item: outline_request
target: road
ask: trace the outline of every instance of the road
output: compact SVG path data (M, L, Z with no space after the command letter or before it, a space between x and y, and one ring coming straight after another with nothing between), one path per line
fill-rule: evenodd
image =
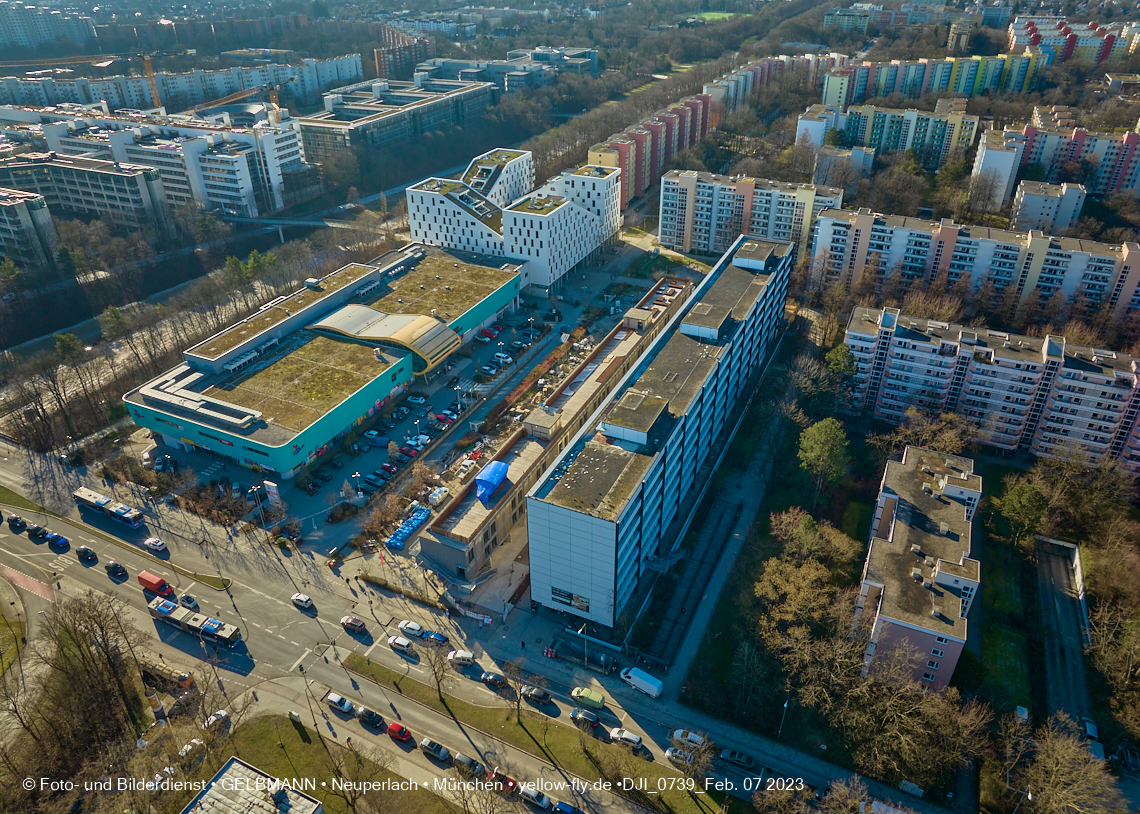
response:
M1042 628L1042 641L1045 657L1049 712L1063 711L1078 721L1093 714L1086 677L1083 653L1083 620L1081 606L1074 587L1071 562L1066 551L1048 543L1038 542L1038 578Z

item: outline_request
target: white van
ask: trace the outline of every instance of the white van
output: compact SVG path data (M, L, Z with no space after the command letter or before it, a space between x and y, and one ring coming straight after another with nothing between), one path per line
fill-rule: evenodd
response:
M448 660L453 666L460 667L464 667L469 666L475 663L474 655L471 651L461 650L451 651L448 655Z
M510 355L500 352L494 355L494 360L504 367L513 363L514 359Z

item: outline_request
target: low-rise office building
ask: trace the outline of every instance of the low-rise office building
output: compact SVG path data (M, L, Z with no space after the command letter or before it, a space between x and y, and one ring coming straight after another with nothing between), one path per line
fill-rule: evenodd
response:
M659 211L659 241L662 246L682 252L722 253L742 234L772 240L788 241L794 245L797 253L808 254L816 217L823 209L842 209L843 190L809 184L796 184L749 177L734 178L702 172L674 170L663 175Z
M1011 284L1018 291L1017 308L1037 299L1043 303L1059 291L1066 297L1085 297L1096 306L1107 306L1118 319L1140 311L1140 244L1113 245L1072 238L1054 237L1037 231L1021 232L955 224L951 219L932 221L892 215L882 215L863 209L857 211L826 210L818 216L813 253L818 272L828 284L838 281L854 287L864 273L892 274L897 270L906 282L931 282L944 275L950 286L966 275L974 292L990 281L999 299Z
M1086 196L1086 191L1083 185L1066 183L1056 185L1033 181L1021 181L1014 198L1010 220L1011 228L1022 231L1039 230L1051 233L1062 232L1076 225L1079 219Z
M724 426L732 420L738 397L770 351L783 314L792 250L790 244L740 237L712 269L639 362L618 385L527 494L527 528L533 601L611 627L632 595L648 561L663 554L662 539Z
M597 49L541 46L533 49L518 49L508 52L507 59L477 60L438 58L424 61L416 66L416 71L437 79L447 79L471 82L492 82L503 92L510 94L531 87L540 87L551 83L562 73L591 76L599 74Z
M926 688L937 692L949 685L967 638L967 618L980 586L980 562L972 557L971 523L982 494L982 479L974 473L972 459L907 446L901 462L887 461L876 504L869 546L855 611L856 624L870 625L870 640L866 649L864 675L873 674L874 660L895 646L908 645L920 655L913 677Z
M321 801L303 791L307 782L316 783L307 778L284 780L273 776L236 757L231 757L195 797L186 806L180 814L277 814L282 811L291 814L324 814L325 810Z
M22 269L30 268L45 269L52 265L59 242L59 237L45 198L40 193L0 188L0 256L10 259Z
M844 338L856 361L854 406L886 422L899 423L910 406L929 412L956 412L974 424L984 444L1006 450L1025 449L1040 457L1050 457L1075 446L1095 459L1118 458L1133 472L1140 472L1140 381L1138 360L1126 354L1071 344L1062 336L1030 337L982 328L975 328L901 315L897 309L859 308L854 309Z
M182 364L123 396L135 423L162 435L165 443L173 448L203 450L259 471L271 471L286 479L331 448L415 382L433 379L449 356L504 313L518 307L519 265L469 253L455 254L412 243L365 264L351 264L263 307L258 313L184 351Z
M494 102L495 86L489 83L467 83L417 77L415 84L378 79L338 88L323 96L324 108L322 112L298 117L305 154L312 161L324 161L333 155L354 149L376 150L409 142L422 135L455 125L461 125L478 120Z
M34 193L41 196L52 211L100 217L130 229L152 230L162 235L172 227L171 216L159 172L152 167L88 158L61 156L54 153L28 153L0 159L0 187Z

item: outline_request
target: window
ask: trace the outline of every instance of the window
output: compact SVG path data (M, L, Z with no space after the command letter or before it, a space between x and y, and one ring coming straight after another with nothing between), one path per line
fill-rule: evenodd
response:
M938 669L939 665L938 661L931 660L927 662L927 667L933 669Z
M937 657L944 657L944 651L940 649L932 649L931 654Z
M937 677L933 674L926 671L923 675L923 680L930 681L934 681Z
M936 637L936 641L940 644L944 644L948 643L948 639L944 637L938 636L940 637Z

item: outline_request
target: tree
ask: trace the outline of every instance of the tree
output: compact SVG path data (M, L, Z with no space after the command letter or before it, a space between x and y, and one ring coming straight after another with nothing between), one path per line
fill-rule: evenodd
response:
M421 657L421 664L426 668L430 680L435 689L440 700L444 699L444 691L450 684L454 676L454 671L451 664L448 660L448 652L446 648L437 646L428 645L420 649Z
M5 257L0 262L0 295L16 290L18 286L20 277L22 273L20 268L9 258Z
M370 784L383 774L390 772L394 766L394 760L391 754L385 750L374 749L357 738L354 742L350 737L345 747L323 741L326 751L326 759L330 775L344 781L333 785L331 793L342 798L351 814L372 814L392 810L384 793L370 788Z
M1125 803L1114 779L1103 763L1094 757L1080 737L1076 723L1064 713L1058 713L1033 733L1033 746L1018 754L1018 746L1007 745L1007 754L1017 754L1019 758L1010 769L1010 783L1015 789L1032 791L1033 798L1030 810L1044 814L1068 814L1075 811L1084 814L1105 814L1125 810Z
M520 657L506 663L503 668L506 680L513 693L512 701L515 708L516 719L521 721L521 711L524 698L523 690L530 686L540 688L546 685L542 676L525 672L523 668L523 661Z
M948 455L958 455L973 447L977 439L977 430L966 418L956 413L929 413L910 406L904 413L903 422L889 433L869 436L868 443L877 448L889 457L900 454L907 446L929 449Z
M857 367L857 362L850 348L845 342L836 346L825 355L824 360L832 379L832 386L837 396L847 402L854 384Z
M774 632L785 633L792 627L806 627L819 630L835 597L836 589L831 583L829 570L821 563L811 559L799 562L789 558L780 557L766 560L761 577L754 587L754 593L763 603L764 613L760 619L761 632L768 637Z
M743 716L749 716L761 701L771 696L780 689L780 678L772 660L765 658L760 648L748 637L743 637L736 648L727 682L733 691L731 697L733 710Z
M815 500L824 486L838 481L844 474L850 462L847 437L841 425L835 418L827 418L804 430L801 435L798 455L802 468L815 479Z
M399 444L394 440L390 440L387 447L387 451L389 462L394 462L399 454Z
M998 501L1000 511L1013 526L1014 536L1014 546L1033 536L1043 519L1048 508L1048 503L1039 489L1026 481L1012 486Z
M671 737L671 744L675 756L672 762L683 775L696 781L703 779L713 767L718 752L714 743L706 734L693 732L695 736L685 740L675 737Z

